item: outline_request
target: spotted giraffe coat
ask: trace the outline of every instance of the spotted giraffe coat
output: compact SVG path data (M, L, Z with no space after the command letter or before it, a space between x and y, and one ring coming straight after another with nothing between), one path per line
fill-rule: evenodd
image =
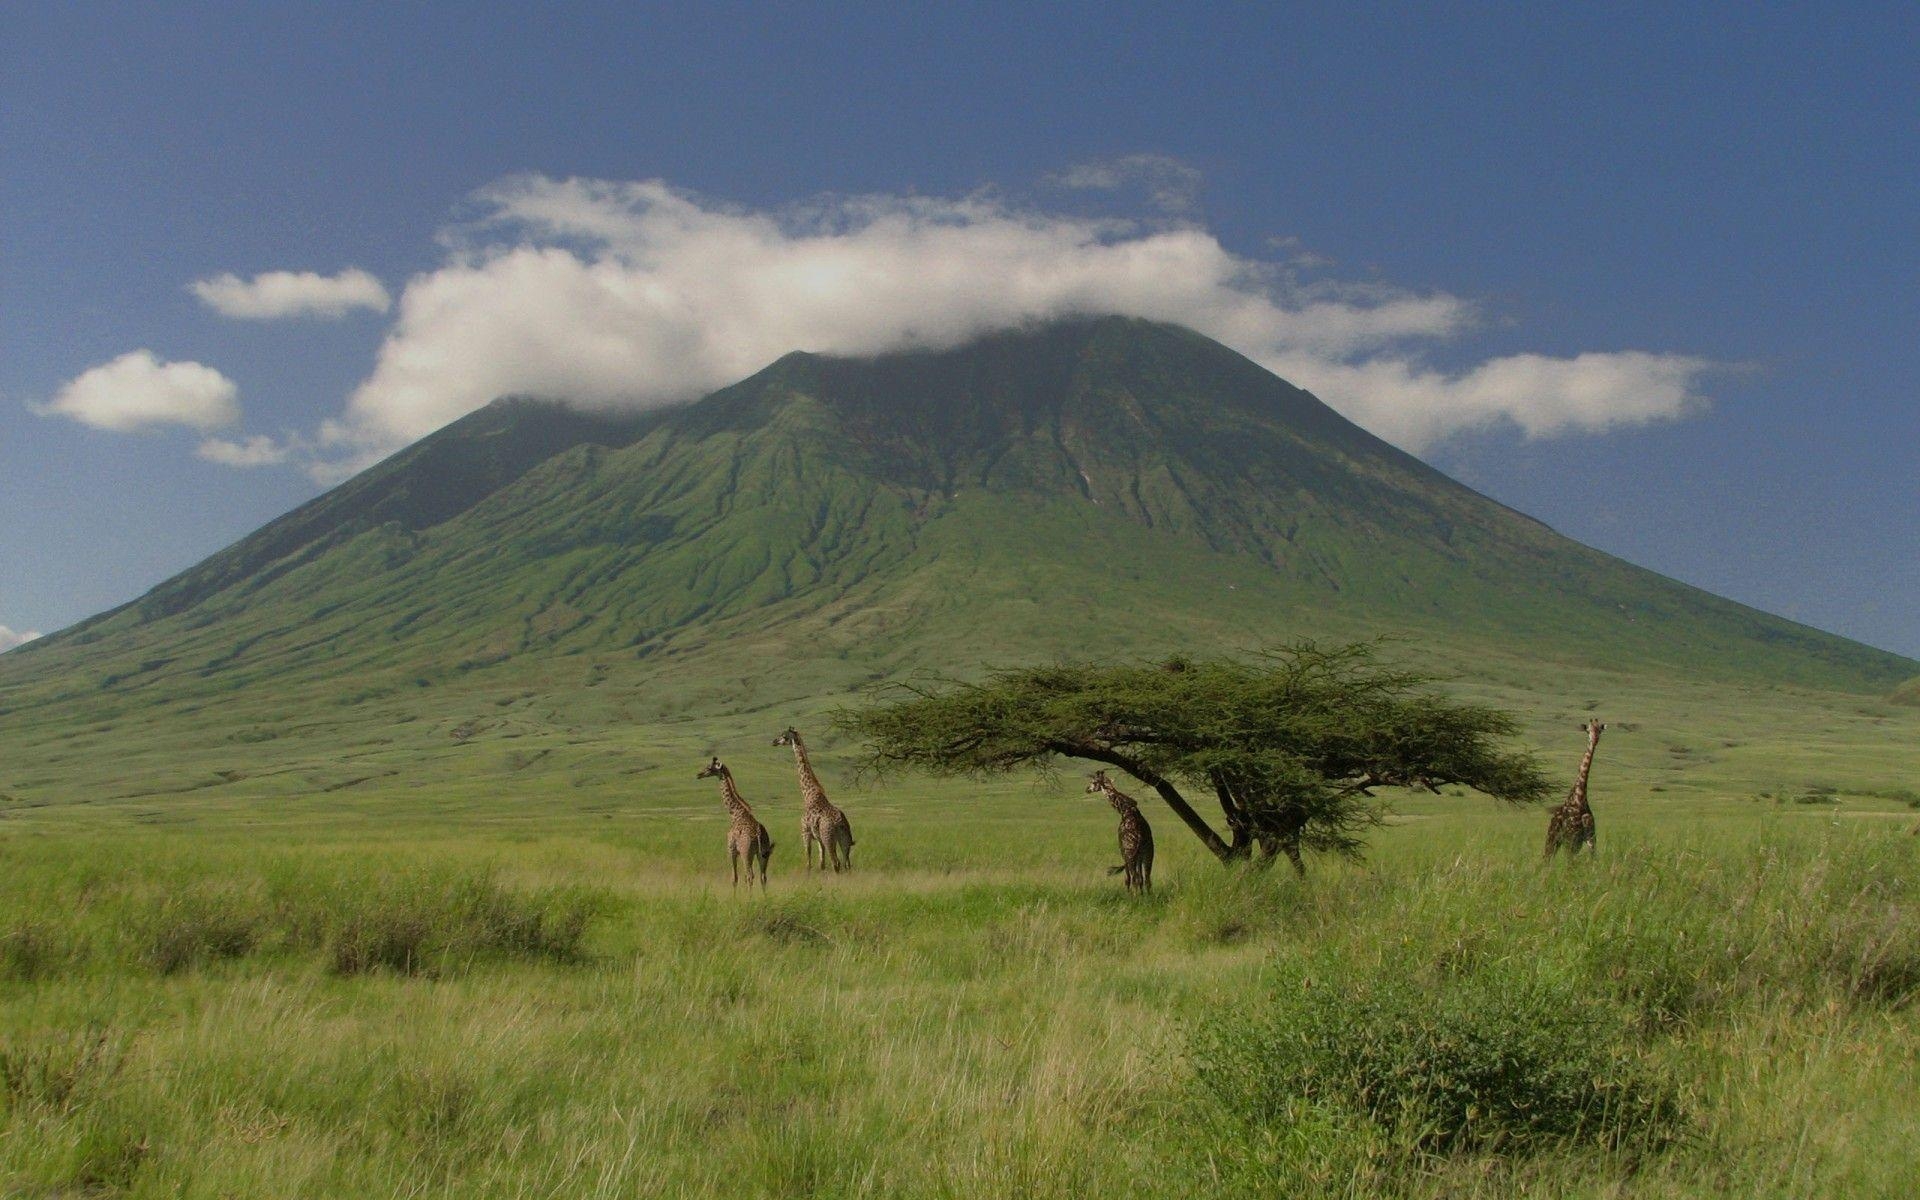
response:
M700 773L699 778L719 777L723 800L730 817L727 839L727 848L733 871L733 885L738 888L741 860L746 860L748 884L751 888L757 867L760 884L764 890L767 884L767 866L774 844L767 829L755 816L751 808L740 793L729 769L715 756L707 768Z
M824 872L830 865L836 873L850 869L854 840L849 819L842 810L832 804L812 767L803 741L796 729L790 727L774 744L792 746L803 795L802 834L806 849L808 870L813 868L815 848L819 850L819 869Z
M1136 801L1118 790L1102 770L1091 778L1087 792L1103 794L1119 816L1118 840L1123 862L1119 867L1109 869L1109 874L1124 874L1128 892L1151 892L1151 876L1154 854L1153 838L1150 826L1141 813Z
M1546 838L1545 856L1550 857L1563 848L1575 855L1584 847L1595 847L1595 821L1587 797L1588 782L1593 759L1601 732L1607 727L1595 719L1583 727L1588 734L1588 744L1577 773L1575 782L1566 800L1552 811Z

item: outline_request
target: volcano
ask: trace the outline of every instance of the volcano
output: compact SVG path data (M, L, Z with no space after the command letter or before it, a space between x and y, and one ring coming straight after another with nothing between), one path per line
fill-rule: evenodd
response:
M595 414L552 399L505 398L445 428L125 605L0 658L0 727L51 755L64 730L135 723L175 751L248 734L275 740L307 727L445 720L485 698L545 698L557 727L584 729L615 719L675 719L845 693L865 681L1042 657L1120 657L1176 650L1251 650L1297 638L1395 637L1464 668L1493 655L1547 674L1555 663L1609 663L1624 669L1883 694L1920 665L1711 595L1591 549L1444 476L1228 348L1182 327L1104 316L995 333L957 348L854 359L797 352L695 403L641 414Z

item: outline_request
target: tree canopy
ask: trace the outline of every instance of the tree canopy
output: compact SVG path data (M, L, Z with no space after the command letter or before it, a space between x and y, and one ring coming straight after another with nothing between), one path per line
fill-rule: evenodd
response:
M1251 658L1171 658L1158 663L1045 665L997 669L978 681L919 681L883 687L867 707L840 711L835 723L869 745L864 765L873 770L917 769L944 775L981 776L1078 758L1120 768L1153 789L1223 863L1284 854L1299 869L1303 849L1357 855L1366 829L1380 822L1384 809L1378 788L1466 786L1512 804L1541 801L1552 788L1530 754L1500 748L1517 730L1513 717L1497 709L1455 700L1434 690L1435 676L1382 664L1368 642L1328 648L1302 642ZM1223 833L1190 803L1182 787L1210 792L1222 813Z

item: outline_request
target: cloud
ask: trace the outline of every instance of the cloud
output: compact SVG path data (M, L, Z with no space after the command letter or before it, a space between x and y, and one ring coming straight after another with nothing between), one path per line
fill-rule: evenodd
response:
M874 196L832 199L782 213L749 212L703 202L658 182L616 183L535 178L510 181L481 194L482 219L449 235L450 262L409 282L372 374L353 394L347 413L322 431L328 444L392 449L506 393L542 394L600 407L647 407L684 400L743 377L792 349L848 354L951 346L998 327L1068 314L1114 311L1186 323L1245 347L1286 346L1337 356L1374 350L1402 339L1448 336L1472 324L1471 306L1455 297L1371 286L1293 285L1283 270L1229 253L1210 233L1194 228L1152 228L1017 209L988 198L935 199Z
M1447 372L1427 365L1428 352L1481 327L1475 304L1443 292L1302 276L1295 261L1238 255L1193 223L1076 217L1013 204L991 195L944 198L881 195L833 197L766 212L701 199L659 181L613 182L532 176L507 180L476 195L473 219L444 233L445 263L408 281L372 370L339 416L297 447L227 443L202 452L223 461L291 453L321 479L336 479L504 394L544 395L595 408L647 408L684 401L741 378L795 348L843 355L951 346L993 329L1070 314L1114 312L1181 323L1218 339L1315 393L1364 426L1416 452L1458 432L1505 425L1539 437L1615 428L1681 416L1700 406L1699 381L1713 365L1697 357L1633 351L1555 357L1522 353ZM1087 187L1119 174L1109 165L1074 169Z
M211 438L204 440L196 450L197 456L207 461L238 468L254 468L279 465L288 461L295 451L292 445L267 436L256 435L237 440Z
M333 276L282 271L262 273L248 282L230 273L194 282L188 288L209 307L226 316L239 319L266 320L307 316L337 319L359 308L384 313L391 307L391 298L382 283L368 272L351 268Z
M1332 257L1310 250L1297 235L1274 235L1265 239L1268 248L1280 256L1285 263L1299 271L1318 271L1338 265Z
M1274 356L1265 365L1315 394L1365 428L1406 448L1420 450L1454 434L1511 423L1531 439L1623 428L1688 415L1707 403L1696 391L1700 379L1720 366L1706 358L1628 351L1557 358L1529 353L1494 359L1461 373L1426 370L1404 359L1386 357L1356 362L1329 361L1311 356Z
M1049 182L1059 187L1077 190L1117 191L1134 188L1140 189L1157 209L1168 214L1183 214L1195 210L1203 177L1197 169L1175 158L1153 154L1136 154L1116 158L1077 164L1050 178Z
M37 632L17 632L0 624L0 653L4 653L28 642L36 639L43 635Z
M215 369L195 362L162 362L150 351L143 348L86 371L65 385L50 403L30 406L39 414L64 416L98 429L125 432L172 424L209 430L237 423L240 415L236 385Z

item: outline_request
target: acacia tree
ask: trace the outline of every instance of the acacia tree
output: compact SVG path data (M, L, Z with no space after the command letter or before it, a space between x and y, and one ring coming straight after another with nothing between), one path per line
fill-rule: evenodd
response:
M981 776L1077 758L1121 768L1152 789L1221 862L1287 860L1304 872L1303 849L1357 855L1385 810L1378 788L1466 786L1512 804L1538 802L1551 788L1530 755L1499 748L1516 731L1515 719L1500 710L1453 700L1432 689L1437 677L1381 664L1371 643L1325 648L1304 641L1246 660L1173 658L1156 664L1067 664L993 670L982 681L917 681L883 687L868 707L837 712L836 725L868 743L865 767L882 773L907 767L944 775ZM1224 833L1197 810L1182 788L1210 793L1220 809Z

